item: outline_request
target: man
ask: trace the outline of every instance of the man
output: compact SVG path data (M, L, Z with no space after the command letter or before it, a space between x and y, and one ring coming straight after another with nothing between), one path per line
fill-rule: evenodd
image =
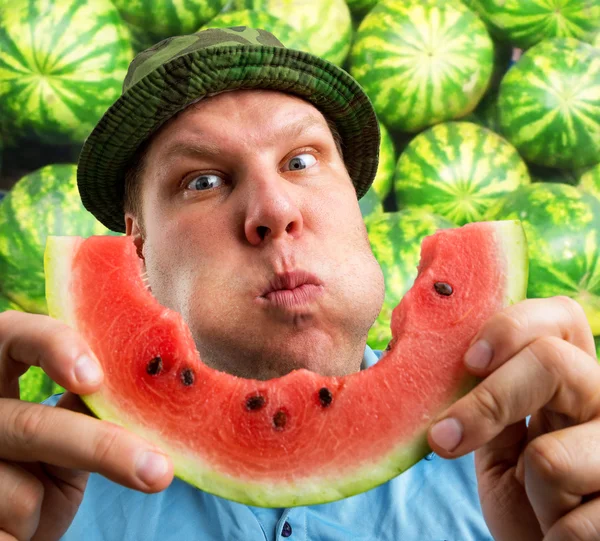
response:
M283 49L271 34L242 27L172 38L137 56L130 67L122 97L108 111L84 145L77 178L84 203L104 224L132 236L146 267L152 291L161 303L181 312L190 327L205 364L245 377L268 379L302 367L324 374L348 374L370 366L378 359L366 345L366 335L383 302L383 276L371 253L357 203L372 181L377 161L378 134L373 110L364 93L346 73L308 54ZM368 492L330 504L289 509L258 509L211 496L172 477L172 465L161 450L120 428L89 417L76 395L99 389L103 375L90 350L77 333L48 317L9 312L0 315L0 540L201 539L406 540L600 540L600 373L591 332L580 305L563 297L524 301L487 320L465 356L467 367L485 380L432 424L428 440L436 453L404 474ZM68 390L53 408L18 401L18 377L31 365L38 365ZM291 289L299 283L314 283L316 291L308 298ZM280 290L276 300L258 300L265 288L275 283Z

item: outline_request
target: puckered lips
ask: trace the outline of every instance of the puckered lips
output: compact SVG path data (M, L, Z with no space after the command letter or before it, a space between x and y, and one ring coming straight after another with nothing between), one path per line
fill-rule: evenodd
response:
M289 309L308 304L312 302L323 293L324 288L323 284L319 278L309 272L302 270L296 270L273 275L258 300L263 300L272 306L285 309Z

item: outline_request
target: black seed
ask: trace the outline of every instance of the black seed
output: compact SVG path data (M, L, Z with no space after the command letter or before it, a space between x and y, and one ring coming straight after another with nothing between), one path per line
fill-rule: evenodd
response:
M181 373L181 380L183 384L183 385L188 386L192 385L194 382L195 376L194 378L194 373L191 369L187 368L188 369L184 369Z
M163 362L160 356L157 356L150 361L147 365L146 370L148 374L153 376L159 374L163 369Z
M265 404L265 398L260 395L255 395L247 398L245 406L248 411L254 411L262 409Z
M285 426L287 420L287 416L285 412L286 411L280 410L274 415L273 420L273 424L276 430L282 430Z
M319 390L319 398L320 402L323 407L327 407L332 403L333 397L333 396L330 390L325 387L324 387Z
M452 287L448 283L442 282L437 282L433 285L437 293L442 294L440 295L448 296L452 295L453 291Z

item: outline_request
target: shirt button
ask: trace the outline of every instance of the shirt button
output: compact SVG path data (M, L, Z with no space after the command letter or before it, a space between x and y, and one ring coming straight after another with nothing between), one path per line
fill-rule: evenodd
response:
M290 524L286 521L283 526L281 535L283 536L281 537L290 537L292 534L292 528Z

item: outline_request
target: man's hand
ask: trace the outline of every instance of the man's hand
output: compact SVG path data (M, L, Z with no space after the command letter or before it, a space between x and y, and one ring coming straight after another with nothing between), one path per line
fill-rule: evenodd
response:
M98 472L110 479L127 487L150 493L164 490L172 480L172 463L160 451L140 438L113 424L95 419L86 414L86 407L74 393L83 394L94 392L101 386L103 374L99 365L78 333L50 317L9 311L0 315L0 541L33 540L53 541L60 538L71 523L82 500L89 472ZM56 408L19 401L18 378L32 365L39 366L55 381L69 391L62 396ZM89 365L83 362L87 355Z
M481 327L464 359L471 372L485 379L437 419L429 433L429 443L434 451L444 458L454 458L474 451L480 499L487 524L496 541L596 541L600 539L600 366L597 361L592 333L580 304L566 297L555 297L547 299L529 299L514 305L493 316ZM530 415L528 428L524 419Z

